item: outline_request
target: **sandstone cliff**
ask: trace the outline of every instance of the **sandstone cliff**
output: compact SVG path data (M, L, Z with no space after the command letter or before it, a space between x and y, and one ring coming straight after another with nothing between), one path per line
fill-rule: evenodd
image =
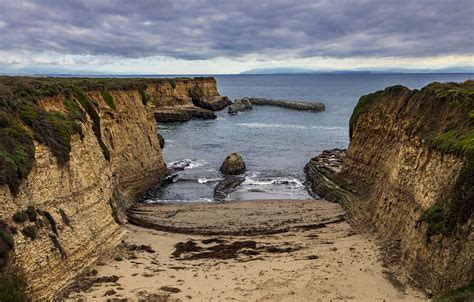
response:
M180 105L192 105L192 96L217 95L214 79L89 79L27 78L1 77L0 85L0 267L3 261L23 272L29 288L36 300L49 299L101 253L114 247L121 239L118 223L124 219L123 212L137 196L159 182L164 175L166 168L162 156L153 114L157 107Z
M436 293L447 291L471 283L474 276L474 249L472 227L472 216L474 195L474 81L468 81L461 84L430 84L419 91L397 86L361 97L350 121L350 144L346 155L341 149L326 153L313 159L305 168L308 184L314 193L343 205L356 226L376 233L386 253L385 260L403 278L417 286Z

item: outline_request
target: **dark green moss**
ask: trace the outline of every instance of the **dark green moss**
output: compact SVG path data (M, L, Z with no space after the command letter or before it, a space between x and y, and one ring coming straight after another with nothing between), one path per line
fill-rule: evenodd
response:
M444 294L440 296L433 299L433 302L469 302L474 301L474 281L472 281L467 285L465 286Z
M13 221L17 223L24 223L28 218L28 214L26 212L22 211L17 211L19 212L14 213L12 217Z
M27 294L27 284L23 274L13 268L8 269L0 269L0 301L17 302L26 302L31 301L30 297Z
M112 96L106 87L101 91L101 95L104 101L106 102L108 106L114 110L116 109L114 101Z
M35 240L37 236L36 230L37 232L37 230L35 226L27 226L22 229L22 231L23 235L32 239L33 240Z

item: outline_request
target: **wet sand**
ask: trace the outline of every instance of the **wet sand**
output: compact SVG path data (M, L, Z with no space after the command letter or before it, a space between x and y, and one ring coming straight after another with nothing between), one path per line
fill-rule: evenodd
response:
M338 204L312 200L265 200L220 203L174 204L145 205L132 209L130 216L132 222L146 227L129 224L123 226L125 234L123 243L114 251L100 259L69 290L67 301L146 301L426 301L422 293L394 281L383 266L379 249L374 241L362 234L358 234L345 220L343 211Z

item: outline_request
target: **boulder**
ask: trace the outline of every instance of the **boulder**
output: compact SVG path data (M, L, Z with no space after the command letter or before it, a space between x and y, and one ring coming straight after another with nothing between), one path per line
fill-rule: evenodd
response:
M237 175L241 174L245 172L246 168L245 164L241 156L236 153L233 153L227 156L227 157L220 168L220 172L226 175Z
M249 99L245 98L239 98L241 99L236 99L228 108L228 113L231 114L236 114L239 112L251 110L253 109L252 105Z
M194 98L193 101L194 105L201 108L210 110L214 111L218 111L223 109L228 106L232 103L228 97L224 96L214 96L212 97Z

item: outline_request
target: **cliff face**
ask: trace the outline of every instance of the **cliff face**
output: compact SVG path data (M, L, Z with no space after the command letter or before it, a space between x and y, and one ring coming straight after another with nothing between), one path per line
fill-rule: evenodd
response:
M137 196L159 182L164 175L166 167L162 157L153 114L157 106L169 105L173 102L193 103L188 94L191 89L199 90L201 94L216 94L215 81L201 79L159 80L107 79L60 79L2 78L0 82L0 131L3 135L0 141L0 260L7 260L9 266L15 266L24 273L29 289L37 300L49 299L102 253L114 247L121 239L119 224L124 218L124 212Z
M341 202L359 227L375 232L382 242L386 252L385 259L396 270L409 281L422 288L436 292L451 290L471 282L474 276L473 256L474 250L472 228L474 161L474 81L458 84L431 84L419 91L399 86L392 87L361 98L351 119L350 131L351 139L346 155L339 156L343 164L331 166L327 155L314 158L306 168L309 185L315 192L333 201Z

